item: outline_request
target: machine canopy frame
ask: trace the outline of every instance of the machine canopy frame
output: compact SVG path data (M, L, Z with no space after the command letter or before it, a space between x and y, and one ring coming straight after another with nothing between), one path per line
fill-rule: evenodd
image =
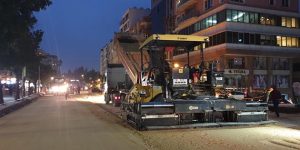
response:
M189 49L189 50L194 47L201 45L203 43L208 42L209 37L205 36L184 35L166 34L153 34L153 35L146 39L140 47L139 49L142 50L145 48L148 49L152 49L148 47L154 46L161 47L169 47L167 46L176 47L185 47Z

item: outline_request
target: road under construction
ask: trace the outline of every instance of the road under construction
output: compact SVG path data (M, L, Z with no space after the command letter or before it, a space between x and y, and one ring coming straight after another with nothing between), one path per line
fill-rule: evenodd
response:
M203 126L205 124L213 123L239 125L239 124L268 123L268 110L267 103L263 102L253 102L229 99L222 95L222 89L224 82L224 78L222 73L210 68L205 67L203 61L205 56L203 56L204 46L207 42L208 38L203 36L179 35L163 35L155 34L146 39L142 36L124 33L117 33L113 40L113 47L116 52L133 84L122 100L121 108L124 112L123 115L126 120L140 130L145 129L166 128L170 127L174 128L182 126L189 127ZM195 47L200 47L199 56L202 60L197 73L197 81L194 80L191 70L189 54ZM186 61L184 66L177 66L172 57L179 53L186 55Z

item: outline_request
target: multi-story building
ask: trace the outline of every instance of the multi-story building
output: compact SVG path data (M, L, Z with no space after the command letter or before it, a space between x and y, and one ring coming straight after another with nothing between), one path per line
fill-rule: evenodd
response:
M162 34L171 33L174 31L175 27L175 19L176 15L175 14L176 0L151 0L151 14L152 30L152 34Z
M151 33L151 18L150 16L146 16L144 17L136 23L131 32L132 33L144 35L146 37L148 37Z
M133 7L134 8L129 8L123 15L121 20L119 30L120 28L120 32L122 32L125 34L139 34L147 36L150 34L151 26L150 11L151 13L150 9L139 8ZM106 73L108 64L121 64L121 62L119 58L115 49L114 50L113 40L110 40L100 51L100 74L103 75Z
M136 32L135 29L136 24L145 17L149 16L151 11L150 10L150 9L139 8L133 7L134 8L129 8L124 14L120 23L120 27L119 28L121 32L129 32L134 33Z
M177 0L176 9L177 19L175 32L181 34L209 36L209 43L204 51L205 61L208 65L215 64L217 71L224 71L226 88L240 89L244 89L251 93L263 90L272 85L276 85L284 94L293 95L292 88L293 82L300 81L300 77L299 73L300 69L300 55L299 2L298 0L200 0ZM195 51L191 52L191 56L190 63L196 66L200 63L199 51L195 47ZM184 63L186 54L179 54L173 58L179 62Z

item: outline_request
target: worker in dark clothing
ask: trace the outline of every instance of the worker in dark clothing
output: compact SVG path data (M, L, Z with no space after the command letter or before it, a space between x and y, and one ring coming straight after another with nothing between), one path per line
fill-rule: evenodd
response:
M269 99L273 102L274 110L277 116L278 118L279 116L279 105L281 98L281 94L279 90L277 90L276 86L272 86L272 90L273 89L270 94Z

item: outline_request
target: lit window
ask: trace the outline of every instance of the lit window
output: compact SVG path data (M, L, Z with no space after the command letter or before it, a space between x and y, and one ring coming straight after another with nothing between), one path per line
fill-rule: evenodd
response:
M282 37L282 45L280 46L286 47L287 45L287 37Z
M291 37L287 37L287 47L291 47L292 45L292 38Z
M282 20L281 25L285 27L286 25L286 17L282 17Z
M276 37L277 41L277 46L281 46L280 47L282 46L281 37L282 36L278 36Z
M292 39L292 43L291 46L294 47L298 47L298 38L293 37Z

